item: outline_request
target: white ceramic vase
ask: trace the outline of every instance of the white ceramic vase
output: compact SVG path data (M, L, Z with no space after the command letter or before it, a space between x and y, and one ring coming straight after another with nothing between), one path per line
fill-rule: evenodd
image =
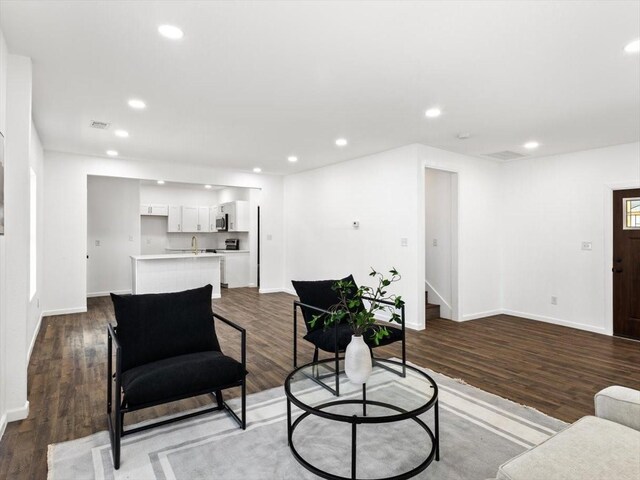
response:
M362 335L352 335L352 338L345 351L345 371L347 376L352 383L360 385L366 383L372 371L372 365L370 349L365 342Z

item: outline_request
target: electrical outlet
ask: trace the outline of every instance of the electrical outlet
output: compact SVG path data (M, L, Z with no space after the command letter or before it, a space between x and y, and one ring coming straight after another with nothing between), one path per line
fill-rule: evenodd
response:
M353 221L353 223L352 224L354 229L358 229L360 225L359 222L360 221Z
M432 241L432 246L437 247L438 245L438 240L434 238Z
M128 237L130 242L133 242L134 241L134 237L131 235Z
M152 242L151 239L147 239L146 242L147 245L151 245Z
M583 241L581 244L581 250L586 251L591 251L592 249L592 242L588 241Z
M404 237L403 236L400 240L400 243L402 247L407 247L408 245L408 238Z
M95 246L98 247L100 246L100 240L96 240L95 242Z
M270 241L273 239L273 236L270 234L267 235L267 240Z
M551 296L551 304L553 305L557 305L558 303L558 298L555 296Z

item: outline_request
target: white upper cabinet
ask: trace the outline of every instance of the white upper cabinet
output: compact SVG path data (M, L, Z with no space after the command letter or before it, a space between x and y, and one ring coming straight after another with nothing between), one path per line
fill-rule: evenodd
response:
M210 232L210 220L209 207L198 207L198 215L197 232Z
M198 233L198 217L199 207L193 206L182 206L182 232L194 233Z
M169 208L167 205L149 204L141 204L140 207L140 215L159 216L168 216Z
M168 206L168 227L167 232L182 232L182 206Z
M217 206L210 206L209 209L209 232L217 232L216 223L216 217L220 208Z
M228 231L233 232L244 232L249 231L249 201L235 201L220 205L220 213L224 213L228 215Z

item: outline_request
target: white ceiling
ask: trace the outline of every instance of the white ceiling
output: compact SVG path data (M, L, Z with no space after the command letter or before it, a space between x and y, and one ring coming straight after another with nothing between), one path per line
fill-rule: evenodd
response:
M640 1L463 1L459 2L315 1L198 2L180 1L0 1L0 24L12 53L30 56L34 64L34 118L46 149L103 155L106 149L117 149L122 157L195 163L244 169L260 166L268 173L292 173L416 142L475 156L505 149L525 153L522 143L534 139L542 144L533 155L548 155L640 140L640 56L624 54L623 46L640 35ZM157 25L168 23L182 27L186 36L175 43L157 35ZM147 101L148 109L132 111L125 102L134 96ZM88 128L91 119L112 122L110 132ZM425 119L424 110L433 106L442 107L443 115L436 119ZM347 137L350 145L340 149L333 144L337 137ZM128 140L114 137L116 127L130 131ZM470 132L470 140L456 139L459 132ZM297 165L286 162L289 155L299 156Z

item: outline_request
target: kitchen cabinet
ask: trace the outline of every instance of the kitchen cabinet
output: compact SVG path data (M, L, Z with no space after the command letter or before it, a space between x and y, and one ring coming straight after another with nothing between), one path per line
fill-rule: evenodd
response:
M157 216L168 216L169 208L167 205L149 204L141 204L140 207L140 215Z
M199 208L195 206L182 206L182 232L189 233L194 233L198 232L198 214Z
M168 218L167 227L168 225L167 231L173 233L182 231L181 227L182 227L182 206L168 206Z
M249 201L234 201L226 203L220 205L220 213L224 213L228 215L228 232L245 232L249 231Z
M198 207L198 213L197 232L210 232L210 218L209 207Z
M248 287L250 284L250 259L249 252L243 251L234 252L232 251L224 251L218 250L217 252L222 254L223 258L221 264L221 283L229 288Z
M218 206L210 206L209 209L209 232L217 232L216 223L216 217L218 213L219 209Z

